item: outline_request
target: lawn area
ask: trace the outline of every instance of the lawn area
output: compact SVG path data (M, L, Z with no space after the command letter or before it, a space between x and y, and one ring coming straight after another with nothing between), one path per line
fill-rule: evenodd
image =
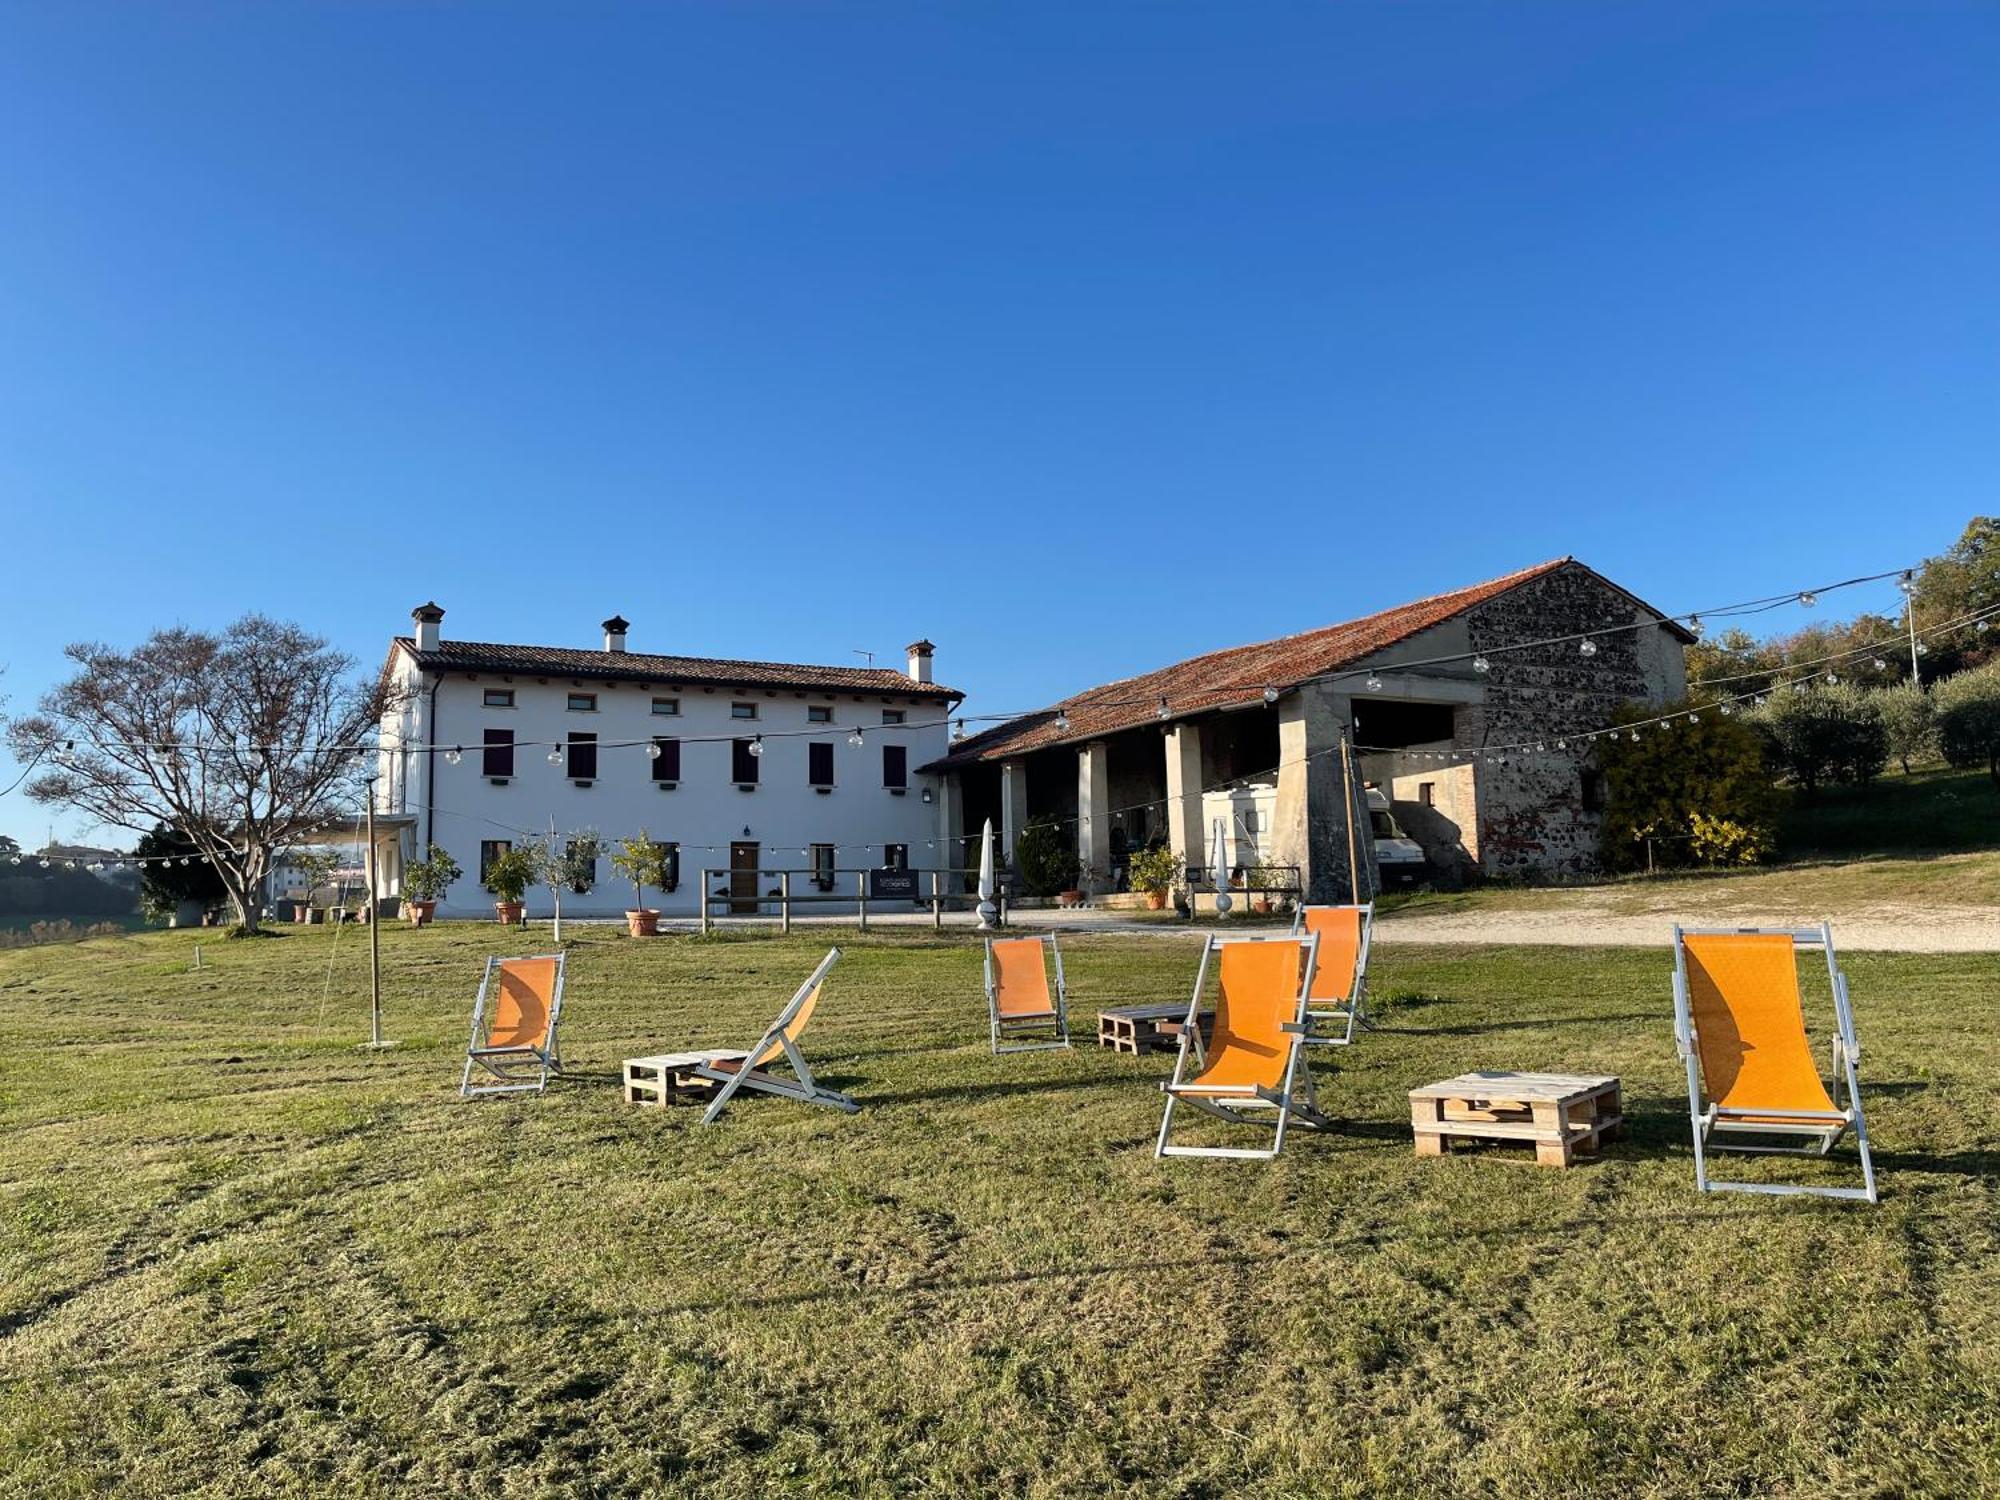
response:
M324 929L241 943L162 933L0 955L0 1494L670 1495L1959 1495L2000 1490L2000 956L1849 955L1882 1205L1695 1195L1663 951L1393 947L1376 955L1379 1030L1315 1067L1338 1133L1297 1132L1278 1163L1153 1159L1164 1054L1131 1059L1088 1046L1098 1005L1185 997L1198 945L1192 936L1064 938L1082 1049L992 1058L969 936L853 932L805 1047L826 1082L864 1101L857 1117L750 1098L708 1130L693 1111L625 1107L614 1080L621 1057L685 1045L747 1045L824 948L826 937L632 940L587 928L573 950L565 1047L572 1074L545 1097L459 1102L454 1094L471 992L493 928L384 931L391 1052L366 1054L365 940ZM1475 1066L1617 1072L1633 1130L1599 1162L1557 1173L1494 1154L1415 1159L1404 1091ZM1848 1148L1812 1174L1858 1181Z

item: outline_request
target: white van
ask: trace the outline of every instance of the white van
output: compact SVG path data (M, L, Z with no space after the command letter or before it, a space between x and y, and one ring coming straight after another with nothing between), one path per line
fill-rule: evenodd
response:
M1394 819L1390 800L1378 787L1368 786L1366 792L1374 846L1382 887L1388 889L1416 885L1426 879L1427 863L1422 848L1407 836Z

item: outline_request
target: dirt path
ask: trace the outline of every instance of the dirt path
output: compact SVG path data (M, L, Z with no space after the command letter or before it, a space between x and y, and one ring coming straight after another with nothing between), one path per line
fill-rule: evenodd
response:
M1877 904L1841 914L1796 910L1769 910L1708 902L1673 904L1664 901L1649 910L1632 911L1631 901L1583 891L1521 894L1506 908L1454 912L1416 911L1384 913L1376 922L1374 941L1384 944L1540 944L1562 946L1652 946L1665 944L1672 925L1771 927L1816 925L1823 916L1833 921L1836 944L1842 949L1911 952L2000 951L2000 913L1989 907Z

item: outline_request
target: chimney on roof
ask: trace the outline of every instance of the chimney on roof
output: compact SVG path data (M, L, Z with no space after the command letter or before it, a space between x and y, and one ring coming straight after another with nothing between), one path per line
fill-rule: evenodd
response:
M415 628L414 634L417 650L426 652L437 650L440 644L441 624L445 611L433 601L418 606L411 612Z
M921 639L906 647L908 660L907 675L914 682L928 684L933 681L933 667L934 645L926 639Z
M601 623L604 634L604 650L609 653L623 653L627 650L626 639L630 624L621 616L615 615Z

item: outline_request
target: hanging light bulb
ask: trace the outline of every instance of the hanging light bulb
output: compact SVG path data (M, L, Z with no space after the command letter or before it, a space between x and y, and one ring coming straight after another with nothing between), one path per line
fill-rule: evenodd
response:
M857 748L864 746L865 742L862 730L857 726L851 730L847 738L850 745ZM956 737L963 737L963 724L961 720Z
M1273 686L1266 685L1262 695L1264 703L1268 706L1275 705L1279 697L1278 690Z
M661 744L656 740L648 743L646 750L649 759L655 761L659 760L663 753Z
M748 748L748 753L753 757L761 757L764 753L763 743L761 733L753 738Z
M1698 615L1693 615L1688 618L1687 627L1691 633L1698 637L1702 636L1705 626Z
M1485 673L1490 670L1490 662L1482 655L1477 655L1473 658L1472 665L1476 672Z
M1589 638L1585 638L1580 642L1579 647L1580 654L1586 657L1591 657L1597 654L1598 650L1597 642Z
M1879 671L1886 670L1887 666L1886 660L1879 656L1873 659L1872 664L1873 668Z
M1556 743L1556 747L1558 751L1563 751L1567 749L1567 739L1559 738Z
M1641 737L1639 730L1635 727L1630 732L1629 737L1630 741L1635 743L1639 741Z
M51 867L51 861L45 857L40 859L39 864L41 868L46 869Z
M1054 727L1058 733L1067 733L1072 725L1065 708L1059 708L1054 720Z
M1372 692L1380 691L1383 685L1382 680L1372 672L1368 678L1366 684L1367 689Z
M965 721L962 717L954 721L953 740L963 740L966 736Z
M1160 720L1164 721L1170 718L1170 710L1167 698L1163 695L1159 698L1156 711L1156 715Z
M1990 627L1990 621L1986 619L1981 619L1977 623L1975 628L1977 632L1982 633L1987 632Z
M1916 654L1920 656L1927 655L1929 649L1927 643L1919 641L1916 646Z
M1811 608L1817 605L1817 594L1809 590L1800 592L1797 597L1800 605L1807 608Z
M180 863L184 868L190 864L190 858L184 855L180 860Z
M456 765L462 762L462 751L460 747L455 746L445 751L445 760L452 765Z
M1690 712L1687 717L1689 724L1699 723L1700 717L1699 712Z
M1730 716L1733 712L1733 704L1727 701L1725 701L1719 705L1718 712L1724 716Z
M551 765L560 765L563 759L561 747L558 745L551 748L546 758Z

